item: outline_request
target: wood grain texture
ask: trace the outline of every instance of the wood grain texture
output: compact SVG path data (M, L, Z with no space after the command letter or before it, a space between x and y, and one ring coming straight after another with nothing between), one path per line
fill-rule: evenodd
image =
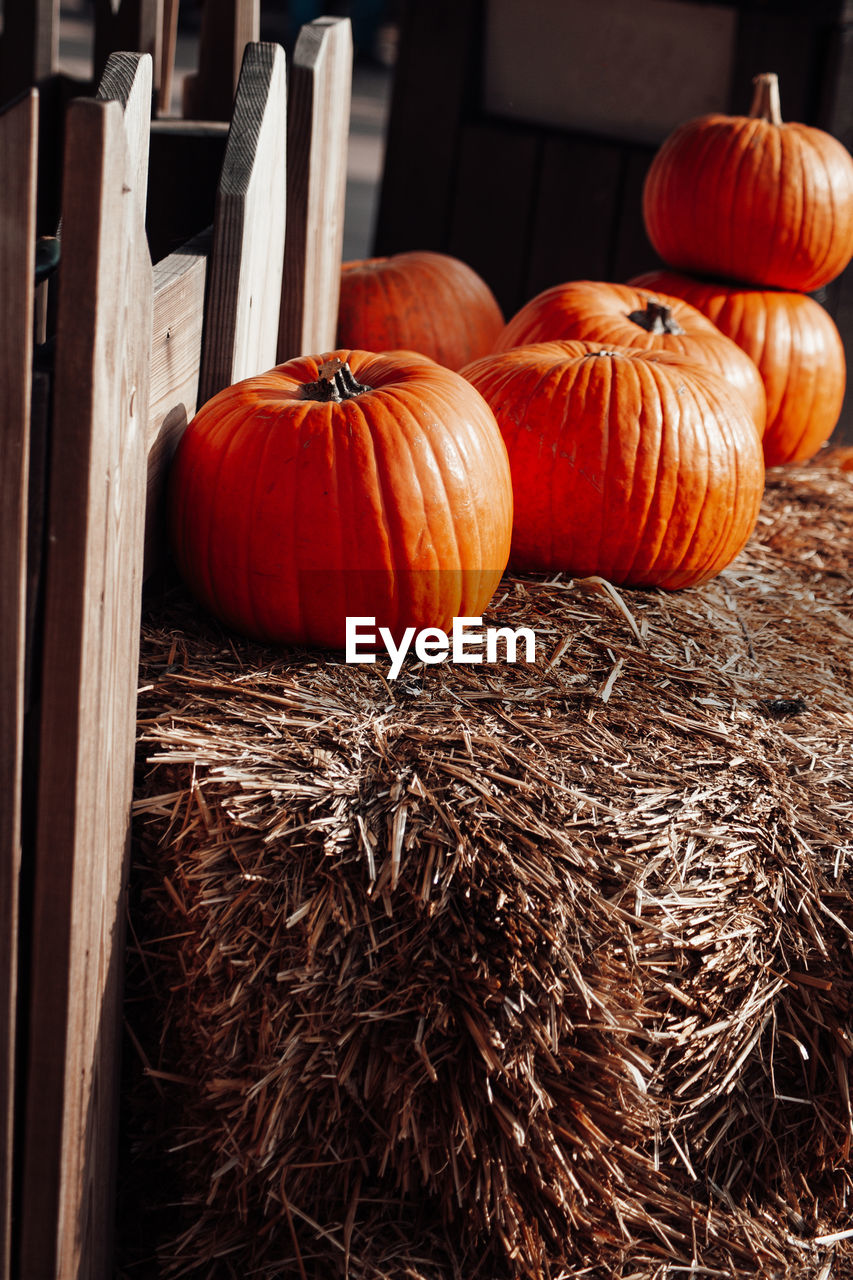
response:
M150 65L141 61L142 53L120 52L110 53L95 96L99 100L116 102L121 106L125 121L125 130L129 155L132 190L140 200L144 222L146 210L150 141L151 101L151 79L144 69Z
M273 366L275 362L285 238L286 162L286 120L285 55L280 46L268 43L247 45L217 195L210 265L199 397L201 404L225 386Z
M0 103L4 103L33 86L51 74L57 61L59 37L59 0L28 0L16 3L8 0L4 6L2 35L0 39Z
M184 80L183 115L188 119L230 121L246 45L260 40L260 0L205 0L199 43L198 71Z
M110 56L115 52L129 51L148 54L152 57L154 90L158 89L162 57L163 0L94 0L94 75L96 83L100 81Z
M147 468L147 487L144 573L146 578L158 567L164 552L165 492L170 462L184 429L196 411L201 358L205 289L211 234L208 230L155 266L153 276L153 327L148 421L146 434Z
M334 348L340 286L346 172L350 114L353 46L349 19L323 17L303 27L297 39L292 65L288 130L287 239L277 354L279 362L297 355L323 352Z
M34 1280L111 1276L125 879L132 786L146 476L145 438L151 341L152 280L143 222L144 192L138 185L138 162L149 124L142 113L124 113L116 102L79 99L70 105L67 118L63 195L63 274L59 291L45 596L29 1048L20 1235L20 1273ZM137 65L139 101L150 101L151 59L144 55Z
M24 704L27 547L27 505L34 291L38 109L38 93L32 92L0 116L0 304L0 496L0 1278L10 1277L13 1118L14 1114L19 882L21 863L21 804Z

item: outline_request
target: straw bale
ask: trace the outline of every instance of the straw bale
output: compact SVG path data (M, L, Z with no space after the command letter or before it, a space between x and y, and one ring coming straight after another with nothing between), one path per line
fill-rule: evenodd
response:
M144 1228L162 1275L438 1280L699 1276L853 1276L851 1149L853 766L853 475L816 466L771 474L758 527L742 556L714 581L679 594L615 589L603 581L505 577L486 622L535 629L536 664L425 667L409 657L397 682L387 678L389 662L348 667L339 655L265 649L225 633L174 590L147 613L143 636L128 1014L137 1071L126 1127L134 1157L153 1172L146 1196L170 1198L169 1227Z

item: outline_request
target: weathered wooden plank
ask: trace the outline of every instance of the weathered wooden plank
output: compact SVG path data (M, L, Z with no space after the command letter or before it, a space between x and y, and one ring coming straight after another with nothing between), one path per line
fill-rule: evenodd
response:
M303 27L295 45L291 77L288 128L287 232L277 360L282 361L298 354L328 351L335 346L343 236L347 150L350 115L353 45L349 19L321 18Z
M7 102L20 93L36 85L53 71L58 56L59 28L59 0L29 0L17 3L7 0L3 14L3 29L0 38L0 103Z
M163 553L165 520L164 501L169 465L184 429L196 411L201 357L206 276L211 235L208 230L155 266L153 281L153 327L149 405L146 445L148 458L144 573L146 578L158 565Z
M33 1280L111 1275L124 900L132 779L146 477L145 437L151 340L152 270L144 236L144 189L138 186L140 156L147 144L148 119L130 104L150 102L151 59L141 55L126 112L115 102L76 100L68 110L62 205L63 264L58 306L44 621L29 1048L20 1229L20 1273Z
M116 52L110 53L95 96L99 100L117 102L123 110L131 174L131 188L135 199L140 200L144 225L146 207L150 143L151 101L151 78L141 69L150 65L139 63L142 52Z
M260 40L260 0L205 0L200 37L198 71L184 80L183 115L188 119L229 121L231 116L246 45Z
M38 106L38 93L32 91L0 116L0 326L3 337L0 347L0 1278L10 1277L13 1115L14 1111L19 883L21 863L21 806L24 700L27 545L27 496L33 328Z
M202 403L222 388L275 364L285 237L286 165L286 99L284 51L277 44L248 44L239 81L217 197L210 265L199 398Z

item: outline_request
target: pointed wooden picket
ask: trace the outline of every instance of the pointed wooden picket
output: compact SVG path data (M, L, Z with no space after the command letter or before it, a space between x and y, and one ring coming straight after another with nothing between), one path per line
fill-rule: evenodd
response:
M296 355L325 352L335 347L343 237L353 49L349 18L322 18L302 27L295 47L291 78L288 126L288 223L277 359L283 361Z
M285 238L286 160L286 95L284 51L277 44L248 44L239 81L217 197L209 273L199 400L203 403L221 388L275 365Z
M31 997L20 1231L20 1272L31 1280L73 1280L111 1275L124 902L132 780L146 479L146 442L153 278L144 232L145 186L140 184L141 158L147 146L152 61L138 55L123 109L116 101L77 100L68 107L62 204L62 261L58 305L46 577L31 973Z

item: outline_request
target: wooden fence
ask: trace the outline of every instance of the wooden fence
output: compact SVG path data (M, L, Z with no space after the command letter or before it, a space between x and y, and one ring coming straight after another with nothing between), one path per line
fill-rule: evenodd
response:
M228 23L223 47L241 50L237 83L203 59L186 98L215 115L227 77L225 123L155 120L161 49L149 32L173 32L169 5L99 0L97 52L120 36L134 52L109 52L95 94L54 75L56 2L8 5L0 60L2 92L23 91L0 115L0 299L4 340L0 346L0 989L0 1280L111 1276L125 901L142 584L158 557L164 480L174 448L196 405L223 386L301 351L334 347L341 248L352 56L349 21L322 18L302 29L295 49L287 103L284 50L245 39L258 6L209 0L204 14L210 51L214 23ZM45 104L62 142L51 144Z

